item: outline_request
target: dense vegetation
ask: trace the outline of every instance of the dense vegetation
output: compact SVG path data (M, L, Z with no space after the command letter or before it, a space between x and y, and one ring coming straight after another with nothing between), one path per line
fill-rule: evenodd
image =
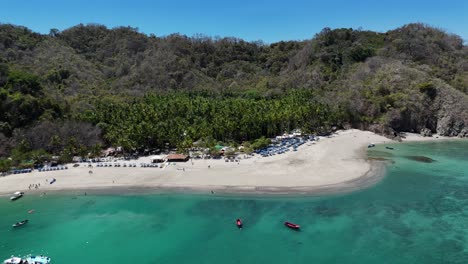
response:
M297 128L312 132L326 131L332 126L358 127L388 134L403 131L418 132L424 128L446 135L468 136L468 48L460 37L422 24L410 24L385 33L348 29L324 29L312 39L303 41L284 41L271 44L248 42L234 38L212 38L201 35L191 37L175 34L163 37L142 34L136 29L128 27L109 29L101 25L78 25L63 31L52 29L48 35L37 34L24 27L5 24L0 26L0 157L12 157L0 162L0 166L57 155L66 160L75 155L98 152L105 145L121 146L130 151L153 147L174 146L185 147L201 139L230 142L253 141L263 136L269 137Z
M311 132L324 126L329 126L344 120L339 111L315 101L311 91L293 91L277 99L227 97L219 98L213 98L182 93L173 93L161 96L146 96L141 100L130 102L117 103L104 100L97 103L95 109L86 112L81 119L97 124L105 131L105 138L107 142L113 142L127 149L136 149L150 146L164 147L166 143L176 144L181 147L191 147L193 142L200 139L212 138L226 142L231 141L238 142L255 140L263 136L273 137L296 128Z

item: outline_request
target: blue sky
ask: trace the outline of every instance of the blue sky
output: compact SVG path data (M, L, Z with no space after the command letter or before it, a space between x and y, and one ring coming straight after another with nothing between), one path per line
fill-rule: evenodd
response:
M411 22L423 22L459 35L466 41L468 40L468 0L446 0L442 1L428 0L395 0L391 1L385 0L324 0L320 1L292 0L281 1L275 0L246 0L230 1L200 0L196 1L180 0L153 1L147 0L85 0L81 1L73 0L0 0L0 23L10 23L25 26L37 32L48 33L51 28L65 29L80 23L99 23L109 27L130 26L139 28L140 32L161 36L173 33L179 33L191 36L197 33L213 36L234 36L250 41L261 40L270 43L281 40L299 40L311 38L324 27L337 28L344 27L360 28L383 32Z

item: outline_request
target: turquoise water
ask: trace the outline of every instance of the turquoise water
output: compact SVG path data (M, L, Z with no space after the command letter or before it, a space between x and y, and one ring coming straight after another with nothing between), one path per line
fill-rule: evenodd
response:
M66 195L27 196L13 203L4 198L0 202L0 258L4 259L13 254L46 254L52 257L52 263L140 263L362 263L468 263L468 142L462 142L394 144L394 150L387 150L383 145L369 150L369 155L388 158L394 161L388 168L388 174L382 182L368 189L340 196L297 198L247 198L206 195L156 194L148 195ZM303 228L299 232L287 229L282 225L285 220L300 224ZM27 217L30 221L26 226L13 230L12 224ZM423 155L436 161L430 163L415 161L413 157ZM238 216L244 220L244 228L240 230L234 225ZM31 209L35 209L34 215L26 212Z

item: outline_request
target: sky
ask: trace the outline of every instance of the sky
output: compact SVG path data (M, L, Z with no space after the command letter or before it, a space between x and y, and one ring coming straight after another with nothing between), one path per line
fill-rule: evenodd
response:
M205 0L192 1L186 0L81 0L0 0L0 23L8 23L25 26L36 32L47 34L51 28L63 30L78 24L97 23L108 27L129 26L138 28L140 32L162 36L174 33L189 35L202 34L210 36L230 36L252 41L263 40L266 44L284 40L298 40L309 39L326 27L335 28L359 28L381 32L393 29L412 22L422 22L461 36L466 42L468 38L468 0L445 0L441 1L431 0L323 0L319 1L313 0L236 0L227 1Z

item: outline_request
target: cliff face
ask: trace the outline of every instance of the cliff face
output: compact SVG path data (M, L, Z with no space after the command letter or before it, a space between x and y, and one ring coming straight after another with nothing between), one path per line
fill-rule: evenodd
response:
M447 136L451 136L468 137L468 96L454 89L450 89L449 87L438 89L439 96L438 94L437 98L438 110L436 115L437 121L437 125L436 130L437 134Z
M434 133L446 136L457 136L466 137L468 129L468 95L454 88L445 81L435 77L429 73L427 65L414 66L406 64L399 60L377 56L369 59L354 69L343 81L339 82L333 90L329 91L325 98L333 98L340 105L345 105L351 115L357 117L354 123L355 127L369 129L375 132L390 135L400 132L408 132L429 134Z

